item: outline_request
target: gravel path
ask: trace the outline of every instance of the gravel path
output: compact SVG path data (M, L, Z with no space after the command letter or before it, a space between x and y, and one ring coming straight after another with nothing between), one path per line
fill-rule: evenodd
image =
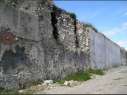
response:
M93 79L87 81L82 83L83 84L73 87L68 87L62 86L58 87L48 90L38 92L38 94L127 94L127 66L120 66L122 67L115 68L110 70L106 72L106 74L102 76L98 76Z

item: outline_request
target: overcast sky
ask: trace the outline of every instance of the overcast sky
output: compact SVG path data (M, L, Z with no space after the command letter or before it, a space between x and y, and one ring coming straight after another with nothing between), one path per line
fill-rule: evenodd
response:
M66 0L64 1L60 0L56 0L55 3L55 4L61 8L62 8L70 12L74 12L77 16L78 19L83 22L88 22L94 25L99 31L100 32L102 32L109 38L120 45L121 46L126 48L127 50L127 1L80 1L72 0L68 1Z

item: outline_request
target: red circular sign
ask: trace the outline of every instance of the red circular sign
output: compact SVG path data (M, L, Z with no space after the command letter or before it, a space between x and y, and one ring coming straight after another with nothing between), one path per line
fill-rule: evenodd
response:
M0 34L0 41L5 44L10 44L14 43L15 39L15 35L12 34L14 33L8 32L3 32L1 33Z

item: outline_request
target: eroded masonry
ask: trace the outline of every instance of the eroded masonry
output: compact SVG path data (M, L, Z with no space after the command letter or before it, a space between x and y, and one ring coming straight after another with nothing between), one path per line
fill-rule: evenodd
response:
M29 86L31 82L38 81L42 81L48 79L60 79L71 73L76 72L83 70L87 68L99 68L103 69L106 68L110 68L114 66L125 65L127 64L127 52L122 48L107 38L102 34L98 32L95 28L88 24L81 23L76 19L76 15L72 13L69 13L55 6L51 0L1 0L0 3L0 86L7 88L23 88Z

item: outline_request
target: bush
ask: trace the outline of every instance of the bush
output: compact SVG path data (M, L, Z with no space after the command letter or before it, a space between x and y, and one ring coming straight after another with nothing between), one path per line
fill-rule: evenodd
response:
M71 18L76 19L76 15L74 13L70 13Z
M98 31L92 24L86 23L88 24L84 24L84 27L88 27L92 28L95 32L99 32Z

